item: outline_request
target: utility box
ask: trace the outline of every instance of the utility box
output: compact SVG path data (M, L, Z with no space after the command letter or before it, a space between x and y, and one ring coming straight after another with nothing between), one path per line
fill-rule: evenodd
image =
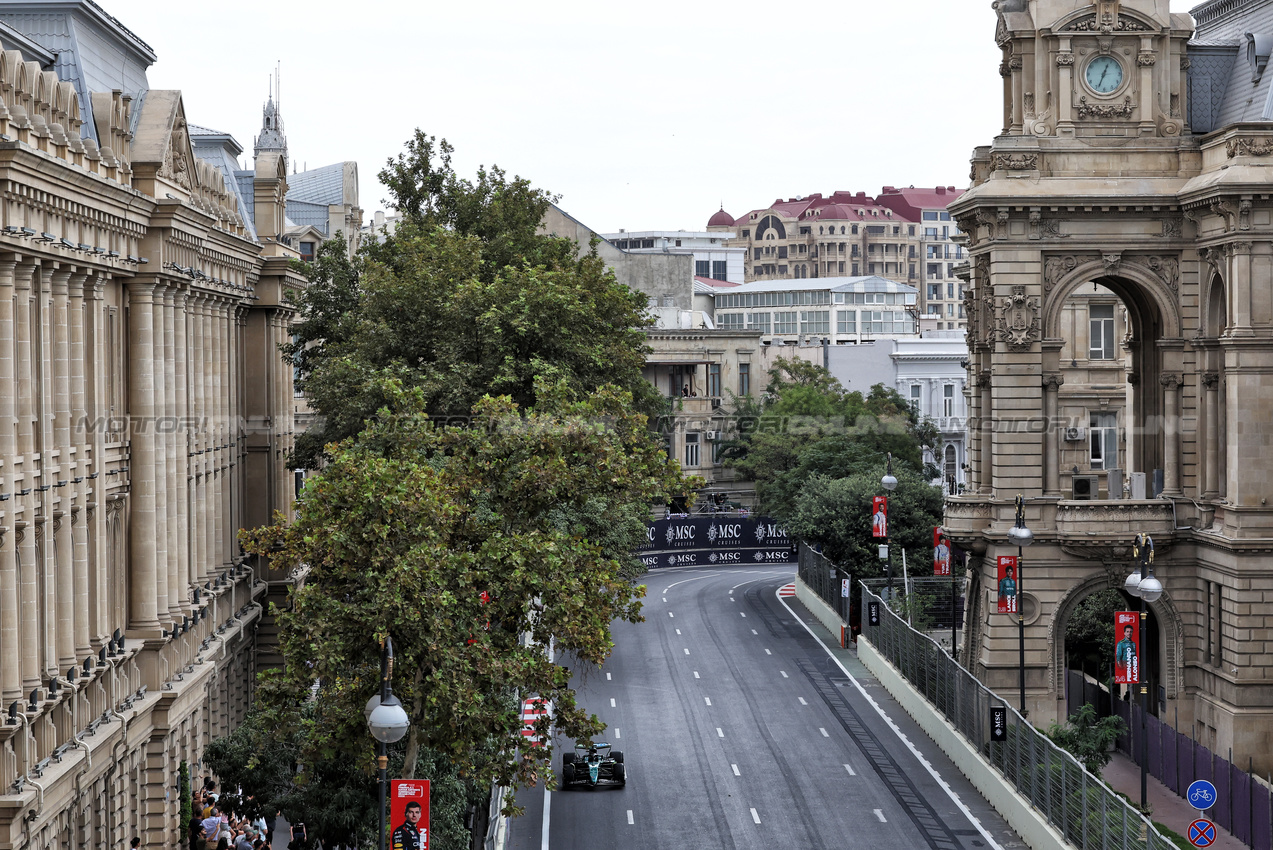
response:
M1123 471L1118 468L1112 468L1107 471L1107 490L1108 494L1107 498L1113 500L1118 500L1123 498Z
M1144 472L1133 472L1129 474L1129 480L1130 498L1134 500L1143 500L1147 498L1146 475Z

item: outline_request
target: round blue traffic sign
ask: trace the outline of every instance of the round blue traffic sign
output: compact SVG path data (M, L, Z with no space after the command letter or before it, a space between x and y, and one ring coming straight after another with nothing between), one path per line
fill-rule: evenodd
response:
M1213 807L1217 801L1217 792L1215 786L1207 780L1196 780L1188 787L1186 797L1190 804L1196 809L1205 811Z
M1217 836L1215 825L1211 821L1204 819L1197 819L1190 823L1188 831L1188 839L1193 846L1202 848L1209 847L1215 843Z

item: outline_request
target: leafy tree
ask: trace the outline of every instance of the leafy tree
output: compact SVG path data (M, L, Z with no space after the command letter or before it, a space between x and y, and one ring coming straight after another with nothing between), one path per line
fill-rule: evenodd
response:
M1114 613L1127 608L1127 601L1117 588L1101 589L1080 600L1071 614L1066 626L1065 643L1068 664L1103 681L1111 678L1116 639L1114 624Z
M1047 733L1052 741L1072 754L1092 774L1099 777L1102 770L1112 758L1110 748L1116 739L1126 731L1126 724L1119 716L1098 717L1096 710L1091 704L1083 704L1075 714L1069 716L1064 726L1052 723Z
M565 379L583 393L611 383L630 394L637 409L652 416L662 403L655 388L641 376L645 355L646 298L619 284L594 251L579 258L575 242L537 232L552 197L519 177L508 179L500 168L480 169L475 180L462 179L451 169L450 146L418 131L406 150L380 174L403 218L394 234L349 259L335 243L323 246L308 273L311 285L292 295L300 320L294 327L294 339L280 348L297 363L304 390L320 421L299 437L291 463L299 468L320 466L326 444L351 437L389 400L382 393L386 378L423 391L428 413L437 417L465 417L483 395L506 395L523 408L535 405L535 376Z
M294 708L318 686L320 711L302 727L301 763L348 763L370 770L372 746L362 722L362 708L375 689L380 638L392 636L396 655L393 686L412 720L403 753L402 776L419 776L426 750L460 767L466 781L527 784L549 777L549 748L532 748L522 734L516 694L537 694L553 702L552 724L569 738L587 738L605 727L577 705L565 660L602 663L611 651L610 623L616 619L638 621L643 590L626 581L614 549L632 552L644 537L643 525L615 526L611 517L629 517L682 485L679 473L650 438L645 417L632 411L630 395L607 385L582 393L567 383L538 381L535 410L522 410L508 398L485 398L475 407L470 427L440 427L429 417L426 391L389 381L376 390L390 401L357 437L329 447L330 463L306 484L294 522L243 534L245 547L282 563L303 565L304 577L291 592L289 609L278 614L279 638L287 668L267 674L260 692L274 723L294 722ZM543 652L550 643L559 651L555 661Z

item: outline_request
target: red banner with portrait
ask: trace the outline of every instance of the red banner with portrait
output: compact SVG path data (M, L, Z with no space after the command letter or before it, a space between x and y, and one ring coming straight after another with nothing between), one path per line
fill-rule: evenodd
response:
M1140 679L1139 646L1139 630L1140 616L1138 612L1126 611L1116 611L1115 616L1115 651L1114 674L1116 684L1131 684L1138 683Z
M391 780L390 818L390 847L394 850L429 850L429 820L430 780Z
M998 581L998 613L1018 613L1018 561L1017 556L1009 555L1002 555L997 557Z
M934 556L933 563L935 576L946 577L951 576L951 549L950 544L942 528L938 526L933 528L933 536Z
M875 538L886 538L888 535L887 518L888 506L887 498L883 496L873 497L872 518L872 536Z

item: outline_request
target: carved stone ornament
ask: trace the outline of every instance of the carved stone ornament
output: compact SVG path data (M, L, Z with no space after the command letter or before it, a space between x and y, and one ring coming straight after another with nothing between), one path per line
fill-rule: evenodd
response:
M1204 372L1201 376L1201 384L1208 390L1213 391L1217 390L1219 383L1219 373L1214 372Z
M1168 218L1161 221L1162 231L1160 235L1161 238L1181 238L1181 233L1182 223L1181 219L1173 218Z
M1048 293L1055 287L1060 280L1071 272L1082 262L1085 262L1092 258L1083 258L1071 255L1060 257L1050 257L1045 260L1044 267L1044 292Z
M1011 295L1003 299L999 330L1001 339L1013 350L1019 351L1026 350L1040 338L1039 298L1026 295L1026 288L1022 286L1013 286Z
M1232 158L1238 155L1244 155L1262 157L1273 153L1273 139L1265 138L1238 137L1229 140L1226 144L1227 157Z
M1023 66L1023 61L1021 56L1017 55L1013 55L1008 61L1009 67L1013 70L1020 70Z
M1101 16L1099 22L1095 14L1085 16L1074 21L1062 28L1062 32L1144 32L1149 31L1149 27L1139 21L1120 15L1116 21L1111 13L1107 12Z
M1069 238L1070 234L1062 233L1060 230L1061 221L1053 219L1041 219L1039 223L1039 233L1041 238L1049 239L1047 238L1064 239Z
M1099 119L1116 118L1130 118L1134 111L1134 107L1130 96L1125 97L1123 104L1088 104L1086 96L1080 96L1077 112L1077 117L1081 119L1095 118Z
M1023 94L1023 102L1025 111L1027 117L1034 117L1035 113L1035 97L1033 92L1027 92Z
M1032 170L1037 168L1038 154L1034 153L1026 154L993 154L993 170Z
M1004 60L1000 63L999 72L1002 77L1007 77L1011 76L1012 71L1008 60Z
M1141 67L1146 67L1153 66L1156 62L1156 54L1149 52L1140 52L1137 57L1137 65Z
M1122 256L1121 252L1105 252L1101 254L1101 260L1106 271L1111 273L1116 271L1121 262Z
M1064 384L1064 376L1054 373L1044 374L1042 381L1042 385L1044 389L1054 392L1058 391L1060 387Z
M1127 259L1127 261L1148 269L1158 277L1173 293L1177 291L1179 280L1179 262L1177 258L1168 256L1135 256Z
M1180 60L1180 70L1189 70L1191 66L1191 61L1189 57L1183 56Z
M1160 376L1159 382L1162 386L1169 389L1174 389L1180 387L1183 383L1182 376L1178 374L1169 373L1165 373Z
M1056 57L1056 65L1062 67L1074 66L1075 58L1074 53L1065 52L1063 53L1058 53Z

